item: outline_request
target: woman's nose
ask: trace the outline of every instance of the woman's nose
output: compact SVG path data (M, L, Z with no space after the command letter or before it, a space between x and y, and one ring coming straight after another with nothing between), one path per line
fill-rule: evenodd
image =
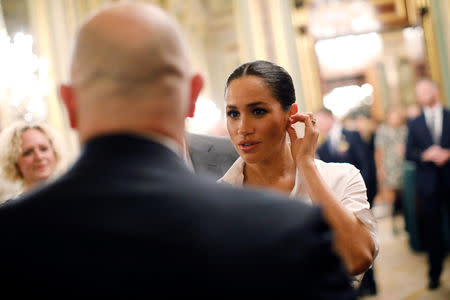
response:
M254 130L251 124L251 121L246 118L242 117L244 118L241 118L238 130L238 133L241 135L246 136L253 133L254 131Z
M44 155L44 152L43 152L39 150L35 151L35 157L38 161L39 160L43 159Z

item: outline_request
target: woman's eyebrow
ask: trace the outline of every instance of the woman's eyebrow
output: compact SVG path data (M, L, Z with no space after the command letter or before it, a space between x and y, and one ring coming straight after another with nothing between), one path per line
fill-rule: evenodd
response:
M260 101L256 101L258 102L253 102L246 105L248 107L253 107L255 106L267 104L266 102ZM237 109L237 107L233 105L227 105L226 108L229 109Z
M266 102L260 101L256 102L255 102L247 104L247 107L252 107L260 105L266 104Z

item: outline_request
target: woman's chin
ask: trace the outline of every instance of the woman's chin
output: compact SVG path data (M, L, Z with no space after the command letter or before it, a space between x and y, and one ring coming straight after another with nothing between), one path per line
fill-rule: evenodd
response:
M255 153L242 153L240 154L241 158L246 162L244 163L251 164L258 163L260 160L260 156Z
M52 173L44 173L42 174L38 174L40 175L36 176L36 180L35 178L37 184L44 182L50 178L51 174Z

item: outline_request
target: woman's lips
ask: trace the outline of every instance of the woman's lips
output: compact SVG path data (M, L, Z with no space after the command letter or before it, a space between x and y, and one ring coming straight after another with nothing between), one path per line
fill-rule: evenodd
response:
M249 141L247 142L243 142L239 143L239 149L240 149L245 152L254 150L258 145L260 142Z

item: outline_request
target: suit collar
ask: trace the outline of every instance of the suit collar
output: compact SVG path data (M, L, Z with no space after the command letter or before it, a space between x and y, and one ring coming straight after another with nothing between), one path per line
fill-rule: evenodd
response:
M138 135L130 134L110 134L96 137L88 141L82 148L80 157L73 167L86 167L93 169L95 165L103 164L104 165L111 165L112 169L116 164L122 166L131 165L135 165L155 167L157 166L171 168L187 169L185 164L181 157L167 147L149 138Z
M422 113L416 118L418 124L420 124L420 126L423 136L426 137L427 141L428 144L430 145L434 144L432 136L428 126L426 122L424 111L422 109Z

